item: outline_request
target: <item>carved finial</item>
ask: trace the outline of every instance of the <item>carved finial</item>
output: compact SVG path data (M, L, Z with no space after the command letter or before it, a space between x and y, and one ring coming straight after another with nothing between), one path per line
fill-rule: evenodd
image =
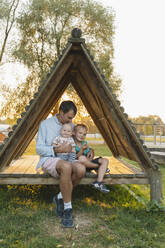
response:
M82 34L82 33L81 29L77 28L74 28L71 33L73 39L74 38L80 38Z

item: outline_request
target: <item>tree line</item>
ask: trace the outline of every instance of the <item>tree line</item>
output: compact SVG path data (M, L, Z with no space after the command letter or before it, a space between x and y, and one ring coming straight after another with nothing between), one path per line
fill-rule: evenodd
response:
M150 115L148 116L141 116L133 118L129 117L129 118L135 126L137 131L142 135L153 135L155 133L157 135L165 135L165 125L160 117L156 115Z
M24 110L29 101L37 90L42 80L46 75L55 61L61 53L65 46L73 28L77 27L81 29L87 45L103 73L106 79L110 84L115 94L119 95L121 91L121 77L115 73L113 63L114 52L113 41L115 32L115 28L114 24L115 14L112 8L106 8L101 4L93 0L31 0L27 1L23 0L0 0L0 30L3 35L0 39L0 52L1 56L0 65L8 61L23 63L29 70L29 74L24 82L18 84L15 89L3 84L1 86L1 94L5 100L1 107L0 114L0 118L5 116L10 123L14 123ZM75 100L81 113L85 111L83 104L77 96L71 85L67 89L66 93L70 98ZM86 112L86 115L81 115L77 117L83 121L89 116ZM57 103L51 113L55 113L59 103ZM12 36L17 38L12 41Z

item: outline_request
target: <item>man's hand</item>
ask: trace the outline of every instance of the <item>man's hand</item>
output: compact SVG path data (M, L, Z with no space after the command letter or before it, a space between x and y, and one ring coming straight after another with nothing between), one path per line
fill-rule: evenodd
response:
M71 144L68 144L65 142L53 148L55 153L67 153L71 152L72 148Z
M90 150L87 154L87 158L90 160L92 160L94 157L94 151L95 150L91 149Z

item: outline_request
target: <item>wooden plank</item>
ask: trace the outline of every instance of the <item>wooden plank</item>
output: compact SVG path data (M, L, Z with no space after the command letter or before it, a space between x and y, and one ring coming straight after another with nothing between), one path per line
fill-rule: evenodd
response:
M111 163L112 163L112 170L114 166L117 168L114 168L122 173L120 174L124 174L126 172L131 174L135 174L144 173L140 168L138 168L131 164L125 161L123 158L119 157L115 158L112 156L113 157L109 157L109 162L110 160L109 168Z
M16 164L15 166L15 163L12 167L12 171L10 171L10 167L6 170L4 170L6 171L1 173L9 174L19 174L17 173L21 174L25 174L25 172L27 169L27 164L26 166L25 162L21 163L18 164L20 165Z
M8 175L8 170L7 170L3 173L0 174L0 184L46 184L50 185L53 184L58 184L59 180L45 174L36 174L35 168L39 158L40 157L36 155L32 156L25 155L24 157L13 163L12 166L13 167L15 162L15 166L20 168L20 163L24 164L22 171L23 171L23 174L20 173L20 170L18 174L15 173L13 174L9 173ZM149 180L144 173L134 174L133 174L132 170L125 165L124 165L117 159L113 157L106 157L110 160L109 166L111 170L111 174L105 175L104 182L107 184L148 184ZM97 174L90 173L86 173L86 177L82 179L81 184L90 184L97 176ZM126 174L120 174L121 171ZM25 168L26 170L26 175L25 172Z
M0 178L9 178L7 177L12 178L10 177L15 178L22 178L20 177L27 178L50 178L52 177L48 174L35 174L37 173L33 174L14 174L0 173ZM148 178L148 176L147 175L143 173L144 174L107 174L103 177L106 178ZM85 177L88 178L94 178L98 175L95 173L86 173Z
M22 172L22 174L26 173L27 174L34 174L36 173L35 168L39 160L39 156L38 155L28 156L30 155L26 155L21 158L13 162L11 166L6 169L3 173L16 173L17 171ZM111 175L112 174L135 174L134 167L129 164L129 167L121 162L117 159L112 156L113 157L106 157L109 161L109 166ZM137 168L136 173L140 173L140 169L139 171ZM21 168L22 166L22 170Z
M12 174L16 171L14 170L18 170L16 169L22 164L23 160L24 159L20 159L18 160L12 161L11 165L8 167L7 167L5 171L1 173L8 173Z
M25 174L36 174L36 172L35 168L39 160L39 156L35 155L34 156L26 155L24 156L19 159L12 162L11 166L7 167L7 169L4 169L6 170L1 173L5 174L18 174L16 173Z
M28 161L24 158L21 158L12 162L11 166L7 167L5 171L1 172L4 173L11 174L15 174L19 173L24 174L25 168L26 165L24 164ZM30 157L27 159L30 160Z
M113 157L110 157L109 160L109 167L111 171L112 169L111 174L134 174L134 171L130 168L129 168L125 165L122 163L117 159Z
M28 171L33 169L34 167L34 170L37 164L38 159L36 162L36 156L30 156L30 158L25 157L27 158L23 159L25 160L24 165L23 163L24 169L23 174L31 174L29 173L28 172ZM37 172L35 171L33 174L34 174Z
M12 177L8 177L6 178L0 177L0 184L41 184L54 185L59 184L59 180L51 177L47 178L43 178L41 177L37 178L29 177L20 177L16 178ZM105 184L147 184L149 183L149 179L147 178L105 178L104 180ZM94 180L94 178L83 178L80 183L81 184L91 184Z
M21 158L13 162L11 166L6 169L3 173L10 174L22 173L23 174L36 174L36 172L35 168L39 160L39 156L38 155L28 156L30 155L26 155ZM110 160L109 161L110 174L134 174L134 170L130 167L127 166L122 163L117 159L112 156L113 157L105 157ZM140 170L135 171L139 173L140 173Z
M30 167L29 166L26 172L26 174L36 174L36 166L39 160L39 156L34 156L32 159L32 163Z

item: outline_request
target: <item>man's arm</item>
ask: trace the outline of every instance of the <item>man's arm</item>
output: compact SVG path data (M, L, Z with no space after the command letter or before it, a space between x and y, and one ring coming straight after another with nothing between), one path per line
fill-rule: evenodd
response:
M38 154L38 155L48 157L52 157L56 156L54 154L53 146L51 145L47 145L46 142L46 134L47 136L46 128L45 124L42 122L41 122L38 132L36 144L36 150Z

